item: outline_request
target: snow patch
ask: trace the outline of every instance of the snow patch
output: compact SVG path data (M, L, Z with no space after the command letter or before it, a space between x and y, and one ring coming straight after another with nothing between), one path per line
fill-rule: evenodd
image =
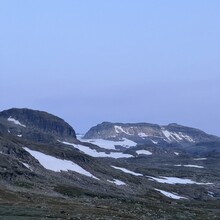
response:
M171 131L171 135L172 135L176 138L181 141L183 139L178 133L172 132Z
M170 141L174 140L178 142L184 140L191 142L195 142L192 137L191 137L188 135L184 134L181 132L175 133L177 132L171 132L167 130L163 127L162 126L161 130L163 134L166 138L166 140L167 138L169 142Z
M84 153L93 157L108 157L117 159L120 158L126 158L133 157L133 155L128 154L124 154L120 152L110 152L109 154L105 152L98 152L94 149L92 149L87 146L82 145L78 144L79 145L67 142L60 142L67 145L70 145Z
M199 168L204 168L204 166L194 165L189 165L191 164L187 165L183 165L184 167L188 167Z
M199 161L203 160L207 160L207 158L196 158L193 160Z
M138 136L144 138L149 136L143 132L139 132L138 135Z
M171 139L172 136L170 132L164 129L162 129L162 132L165 137L170 141L172 141L172 137Z
M203 166L193 165L188 164L190 165L183 165L179 164L177 165L173 165L176 166L180 167L181 166L186 167L199 168L205 168Z
M24 127L26 127L26 125L21 124L19 121L15 119L10 116L7 120L14 123L14 124Z
M192 180L188 179L173 177L166 177L160 176L160 178L158 178L149 176L147 176L151 179L156 181L160 183L175 184L190 184L205 185L209 185L214 183L199 183Z
M117 133L121 133L121 132L126 134L129 135L134 135L130 133L123 129L122 126L119 126L115 125L114 127L115 129L116 134Z
M29 164L22 162L21 162L25 167L32 171L32 170Z
M113 181L107 180L108 182L113 183L117 185L125 185L127 184L122 181L115 179Z
M151 139L152 143L157 144L158 144L158 142Z
M162 190L156 189L154 190L158 191L164 195L170 198L179 200L180 199L188 199L186 197L178 196L178 195Z
M195 142L191 137L187 135L182 133L183 132L179 132L179 133L183 139L184 139L190 142Z
M214 197L214 193L210 191L208 191L208 195L211 197Z
M146 150L138 150L135 152L139 155L141 154L148 155L152 155L152 153L150 151Z
M83 142L88 142L96 145L100 147L105 149L109 149L112 150L110 149L116 150L115 146L119 145L123 147L128 148L133 147L137 145L138 144L128 139L124 138L120 141L115 141L100 139L78 139Z
M112 167L119 170L123 171L123 172L137 176L143 176L143 174L137 173L136 173L125 168L123 168L115 166L110 166Z
M23 149L30 153L33 157L37 159L42 166L47 169L50 170L57 172L66 171L73 171L86 176L91 177L95 179L100 180L94 176L90 173L72 161L59 159L49 155L44 154L38 151L30 150L29 148L25 147Z

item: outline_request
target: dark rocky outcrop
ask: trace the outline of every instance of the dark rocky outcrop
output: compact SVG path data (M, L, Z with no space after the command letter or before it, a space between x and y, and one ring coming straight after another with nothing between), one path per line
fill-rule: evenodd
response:
M58 117L43 111L33 110L25 108L21 109L15 108L14 108L0 112L0 131L10 133L18 136L22 136L24 138L43 142L52 141L53 139L70 140L76 139L76 135L74 129L66 122L62 119Z

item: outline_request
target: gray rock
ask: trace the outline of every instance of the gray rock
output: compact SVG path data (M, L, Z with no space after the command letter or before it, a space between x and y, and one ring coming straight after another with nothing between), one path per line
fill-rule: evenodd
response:
M53 139L70 140L76 139L76 135L74 129L66 122L62 119L46 112L28 109L21 109L13 108L11 109L0 112L0 131L3 132L11 133L19 137L23 137L27 139L36 141L45 142L52 141Z

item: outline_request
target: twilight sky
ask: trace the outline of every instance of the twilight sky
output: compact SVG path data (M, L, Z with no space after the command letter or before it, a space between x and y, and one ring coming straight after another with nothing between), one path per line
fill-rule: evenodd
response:
M42 110L55 114L64 119L73 126L76 132L85 132L91 127L103 121L122 122L145 122L163 124L175 122L181 124L199 128L209 133L220 136L220 0L185 0L181 1L171 0L83 0L0 0L0 64L1 100L0 111L13 107L24 107Z

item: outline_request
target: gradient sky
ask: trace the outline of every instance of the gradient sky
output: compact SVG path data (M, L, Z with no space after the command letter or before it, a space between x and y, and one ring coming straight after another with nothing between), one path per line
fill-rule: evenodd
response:
M220 0L184 0L180 1L172 0L77 0L0 0L0 63L1 101L0 110L16 107L25 107L47 111L63 118L72 125L77 132L85 132L91 127L103 121L122 122L146 122L164 124L175 122L181 124L199 128L211 134L220 135Z

